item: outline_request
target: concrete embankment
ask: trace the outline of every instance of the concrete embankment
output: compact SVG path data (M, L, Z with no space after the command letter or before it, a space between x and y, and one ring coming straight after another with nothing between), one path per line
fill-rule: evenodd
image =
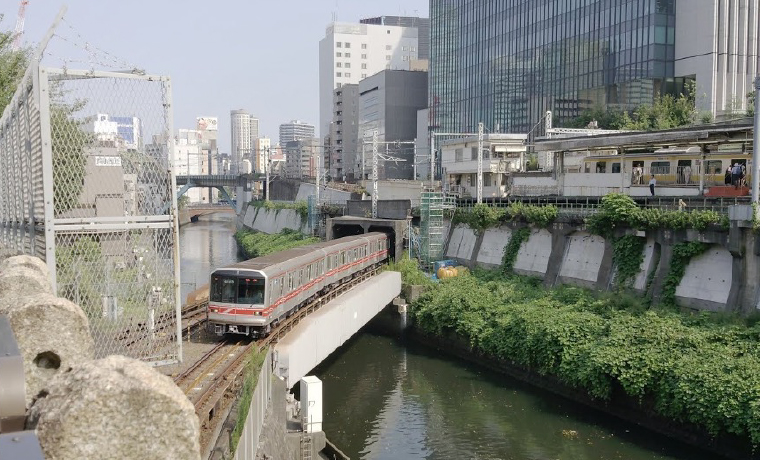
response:
M289 229L298 231L302 233L309 233L308 228L308 221L295 210L291 209L269 209L249 204L244 205L243 213L238 218L238 228L244 228L270 234L280 233L283 229Z
M659 300L674 257L674 246L684 242L699 242L707 245L706 250L689 261L675 292L675 298L681 306L697 310L750 313L757 309L760 298L760 285L756 281L760 268L760 245L757 232L734 224L730 230L716 229L702 231L661 229L635 233L644 239L643 260L634 280L634 289ZM560 220L545 229L532 228L528 239L520 246L513 268L515 273L542 278L546 287L562 284L580 286L603 291L610 289L614 279L616 268L613 263L613 242L588 232L584 225ZM492 268L500 266L503 253L516 227L511 225L490 228L479 234L465 225L453 225L449 232L446 256L471 267L477 266Z

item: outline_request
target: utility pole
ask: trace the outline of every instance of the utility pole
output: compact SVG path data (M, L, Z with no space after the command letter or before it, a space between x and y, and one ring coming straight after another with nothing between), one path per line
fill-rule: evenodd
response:
M757 205L760 204L760 73L756 76L755 83L755 104L754 121L752 177L752 201L755 205L755 212L760 214L760 211Z
M377 218L378 184L378 130L373 130L372 147L372 172L373 182L372 205L372 219Z
M484 127L482 121L478 125L478 134L477 171L477 203L480 204L482 203L483 195L483 138Z
M269 171L270 167L269 163L270 153L270 148L266 148L265 161L265 171L266 175L265 182L265 201L270 201L269 192Z
M319 207L320 197L320 171L321 163L320 158L321 154L317 153L316 172L315 177L316 175L316 196L315 200L316 202L314 206Z
M417 140L415 137L414 141L413 160L413 181L417 181Z
M434 181L435 173L434 175L435 167L435 135L437 134L431 132L430 135L430 188L433 189L434 187Z

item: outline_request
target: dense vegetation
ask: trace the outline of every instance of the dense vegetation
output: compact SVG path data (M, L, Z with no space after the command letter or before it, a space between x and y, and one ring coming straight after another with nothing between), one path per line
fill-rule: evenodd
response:
M238 405L236 424L230 436L230 448L231 452L235 452L250 409L252 399L258 380L261 369L266 358L268 349L266 348L259 350L254 348L246 363L244 373L244 381Z
M596 213L586 220L590 231L606 237L612 235L616 229L624 228L645 230L662 228L676 230L690 228L703 230L712 225L728 228L729 221L727 217L717 212L709 210L703 210L687 212L683 211L673 211L651 208L640 208L630 196L618 193L611 193L602 198L601 205Z
M499 271L480 272L474 276L466 275L444 280L425 292L411 307L411 316L424 332L444 338L454 336L467 341L474 351L494 359L557 378L565 384L584 390L593 398L609 400L619 388L628 396L639 400L641 407L673 420L694 424L714 435L730 433L745 437L755 445L760 444L760 327L745 324L737 320L720 323L705 315L689 316L667 311L646 309L641 300L620 293L604 294L567 286L548 290L542 288L539 280L521 277L504 277Z
M277 201L259 201L255 200L250 202L251 205L268 210L275 210L288 209L295 210L299 214L302 219L306 219L308 216L308 203L305 201L285 202Z
M300 246L319 242L319 238L315 237L310 237L294 230L285 229L277 234L270 234L255 232L248 230L243 230L236 232L235 237L239 246L243 251L246 257L252 258L266 255L272 253Z
M541 227L546 227L556 219L558 215L558 207L551 205L540 206L532 205L526 205L520 202L515 202L504 208L495 207L485 204L477 204L471 208L457 208L454 215L452 224L462 223L467 225L472 229L478 232L481 232L488 228L497 226L502 223L511 222L518 222L529 223Z

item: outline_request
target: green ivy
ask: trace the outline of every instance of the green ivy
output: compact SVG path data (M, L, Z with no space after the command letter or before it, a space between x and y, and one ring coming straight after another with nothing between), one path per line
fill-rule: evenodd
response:
M254 349L248 358L244 370L244 381L238 405L237 420L234 428L230 436L230 450L234 453L236 449L249 412L253 394L258 383L258 378L267 355L268 349L266 348L259 350Z
M729 226L728 218L715 211L705 210L688 212L682 211L671 211L652 208L639 208L635 202L630 196L618 193L611 193L602 198L601 204L597 212L586 220L590 231L605 237L609 237L619 228L629 228L643 230L665 228L675 230L691 228L704 231L709 225L717 225L725 229Z
M308 219L308 204L306 201L282 202L253 200L249 204L258 208L263 208L267 210L277 210L288 209L295 210L303 220Z
M405 252L401 258L397 260L389 262L385 269L391 271L397 271L401 273L403 283L409 285L418 285L429 286L433 284L432 279L423 272L419 267L417 259L409 259L408 252Z
M479 233L489 228L495 227L506 222L519 222L532 224L538 227L546 227L553 222L557 218L559 211L557 207L553 205L540 206L534 205L526 205L520 202L515 202L504 208L499 208L484 204L476 204L472 209L456 208L452 222L454 225L462 223Z
M672 420L702 427L711 435L734 434L760 446L760 326L730 325L694 319L677 313L632 308L642 299L621 295L605 295L574 287L540 288L540 282L516 276L506 278L501 273L487 277L466 275L442 280L411 304L410 315L416 326L426 333L448 339L455 337L469 343L474 352L500 362L506 362L543 375L549 375L596 398L609 401L613 396L613 388L620 388L628 397L639 401L643 410L651 410Z
M309 237L297 231L289 229L285 229L277 234L269 234L247 230L238 231L235 235L236 240L246 256L252 258L266 255L272 253L308 244L316 243L320 241L318 237Z
M519 251L523 243L529 239L531 232L529 228L523 227L524 228L513 229L508 244L504 247L502 261L502 271L506 274L512 273L514 264L516 260Z
M625 235L613 241L613 262L617 270L617 276L616 280L618 287L624 288L628 288L632 287L633 282L640 269L641 264L644 258L644 254L643 250L645 243L645 239L634 235Z
M673 253L669 271L663 283L661 298L661 304L665 306L676 307L677 305L675 297L676 290L682 279L687 266L692 258L703 253L708 249L709 245L701 242L684 242L673 245Z

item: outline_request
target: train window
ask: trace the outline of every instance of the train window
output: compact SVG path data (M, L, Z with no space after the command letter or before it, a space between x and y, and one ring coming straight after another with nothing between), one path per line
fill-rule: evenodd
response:
M236 300L237 280L234 278L215 275L217 276L212 276L210 300L215 302L234 303Z
M722 160L705 160L705 170L707 174L723 174L722 167Z
M311 265L308 265L306 269L306 281L310 281L311 279Z
M650 166L650 174L656 175L659 174L670 174L670 161L653 161Z
M263 304L264 300L265 285L263 279L251 278L238 278L238 290L237 303L244 304Z
M293 287L293 281L294 273L292 272L288 274L288 285L287 292L288 292L292 291Z
M621 163L617 162L613 163L612 164L612 173L620 173L621 171Z
M602 161L597 161L595 166L596 172L597 173L606 173L607 168L606 166L606 162Z
M358 259L358 249L354 249L353 254L353 259L354 261Z

